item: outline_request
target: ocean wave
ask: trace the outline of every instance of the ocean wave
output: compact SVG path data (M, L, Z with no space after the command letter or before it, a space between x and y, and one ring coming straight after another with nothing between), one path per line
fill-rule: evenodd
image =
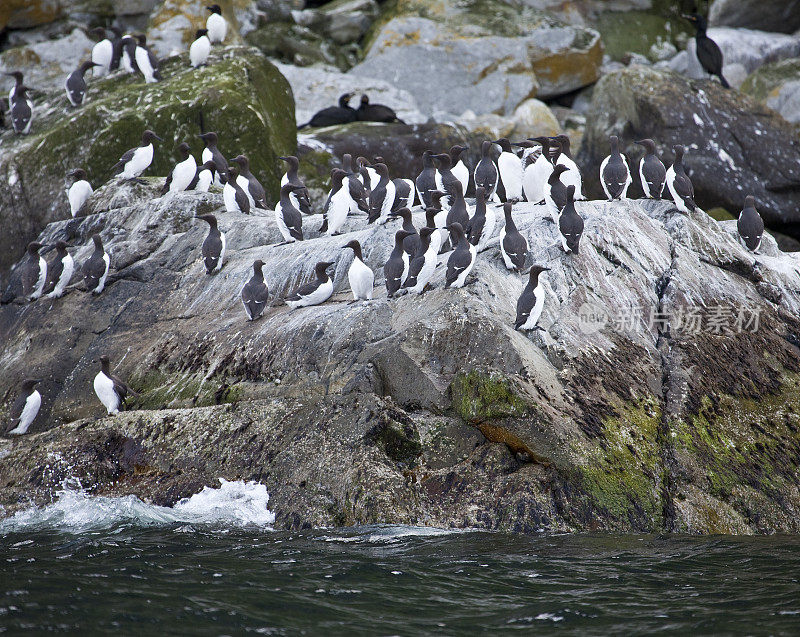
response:
M44 507L30 507L0 521L0 535L30 530L53 529L77 533L104 529L122 524L131 524L141 526L153 526L175 524L272 527L275 517L268 507L269 496L266 486L255 482L229 481L220 478L220 488L204 487L202 491L180 501L171 507L148 504L135 496L112 497L92 496L79 489L65 489L59 492L57 500Z

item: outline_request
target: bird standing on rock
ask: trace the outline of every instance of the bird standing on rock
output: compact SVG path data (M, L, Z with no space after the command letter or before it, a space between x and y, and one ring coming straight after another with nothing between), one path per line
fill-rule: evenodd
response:
M619 151L619 140L617 136L613 135L609 138L611 149L611 154L604 159L600 167L600 177L601 185L609 201L616 199L627 199L627 192L632 180L627 160Z
M87 178L86 172L78 167L67 174L75 180L69 188L67 194L70 207L71 216L74 217L78 214L88 199L93 193L93 189Z
M215 176L215 184L221 186L228 182L228 164L226 159L217 146L218 140L218 136L216 132L207 132L197 136L204 141L205 145L201 155L201 161L206 162L212 159L215 163L217 172Z
M404 208L390 213L390 218L395 218L399 217L403 219L402 229L410 233L404 240L403 245L405 251L411 259L419 253L420 245L420 237L413 223L412 213L409 208Z
M487 207L485 190L480 186L476 190L476 203L474 215L468 220L466 227L466 232L470 243L476 247L477 252L481 252L485 249L489 239L493 236L496 219L495 211L493 206Z
M32 242L28 244L26 251L26 257L21 267L21 274L23 295L28 301L33 301L39 298L43 292L47 277L47 264L45 260L39 253L40 248L44 247L42 243Z
M278 158L287 163L287 172L283 175L280 184L282 186L289 182L301 189L291 192L290 198L294 206L300 210L303 214L311 214L309 193L304 183L299 176L299 161L297 157L293 156L283 156Z
M541 152L535 160L524 168L522 186L525 197L528 202L536 204L540 203L543 199L543 190L553 170L553 164L551 160L549 151L551 143L550 139L546 137L530 138L527 142L521 142L516 145L525 148L529 143L536 142L541 144Z
M578 254L579 250L579 244L584 228L584 221L577 212L574 205L574 196L575 190L574 185L567 186L567 201L560 217L558 225L564 251L568 253L571 252Z
M291 183L288 183L281 187L280 195L280 199L275 208L276 223L280 232L283 237L285 244L304 240L302 229L302 216L300 212L291 201L290 194L300 189Z
M227 23L222 14L221 8L219 4L214 4L205 8L211 13L206 20L206 29L208 33L208 37L211 43L220 43L224 41L227 33Z
M244 155L240 154L230 161L239 167L239 174L236 181L240 187L246 194L250 203L251 208L267 209L266 196L265 190L256 177L251 173L250 168L249 159Z
M380 163L374 166L380 179L374 189L370 191L369 198L369 205L368 224L381 220L385 222L389 217L395 198L395 185L389 178L387 165Z
M208 35L208 29L198 29L195 34L195 39L191 44L189 53L190 65L195 68L206 65L210 51L211 45Z
M251 209L250 200L247 194L242 188L237 180L239 176L238 167L230 166L228 170L228 180L223 187L223 200L225 204L227 212L241 212L244 214L251 214Z
M106 409L109 415L114 415L118 414L120 410L125 408L128 395L139 396L133 390L118 377L111 373L109 357L105 355L100 357L101 371L95 376L93 384L95 392L97 396Z
M105 75L109 73L113 54L113 43L106 35L106 31L101 27L95 27L89 32L97 37L97 41L92 48L91 59L95 64L93 71L93 77L97 77Z
M737 225L737 229L742 242L750 251L757 252L761 244L764 231L764 224L762 219L755 207L755 200L753 195L748 195L745 199L745 205L738 218Z
M30 131L33 114L33 105L27 93L31 89L23 85L16 88L14 92L14 98L11 104L10 112L12 126L16 134L27 135Z
M8 94L9 108L12 106L16 98L17 90L24 85L23 79L24 75L21 71L13 71L9 72L5 72L4 74L14 78L15 82Z
M666 177L667 186L678 210L687 214L697 209L697 207L694 201L694 190L691 181L685 171L682 161L685 150L682 145L676 145L672 147L676 156L672 166L667 170Z
M430 193L439 189L437 182L437 171L433 161L433 153L429 150L424 150L422 157L423 168L415 180L416 188L423 206L425 208L431 207L431 197Z
M544 303L545 293L541 278L542 273L551 269L537 265L533 265L529 272L529 280L517 302L515 327L514 325L514 330L526 330L541 329L537 324L542 312Z
M363 261L362 251L360 243L356 240L352 240L346 244L343 248L352 250L354 254L353 260L348 270L348 278L353 296L353 302L360 300L367 301L372 300L373 296L374 278L374 273Z
M477 252L476 247L470 243L467 239L462 226L456 222L447 226L454 249L448 258L446 276L445 288L459 288L464 286L467 277L473 268L476 260Z
M499 173L499 177L505 189L506 201L511 201L515 203L521 200L523 196L522 184L524 171L521 159L514 153L508 138L500 138L494 142L502 149L497 161L497 166Z
M244 286L241 291L241 299L249 320L252 321L258 319L263 313L267 303L269 294L267 286L265 282L262 269L264 264L262 260L255 260L253 264L253 275Z
M16 400L13 404L9 413L9 421L2 432L6 435L21 435L26 433L39 412L42 400L41 395L35 387L42 380L28 378L23 381L20 388L20 393Z
M507 269L518 272L523 269L529 248L527 240L517 229L512 217L512 204L508 201L504 206L505 225L501 231L500 236L500 246L502 258Z
M409 266L409 272L403 284L403 292L411 294L422 294L433 276L438 262L438 254L442 244L442 234L432 225L419 230L420 240L420 252L412 260Z
M486 192L488 201L494 199L498 183L498 170L490 154L492 142L485 139L481 146L481 158L475 168L473 176L476 188L483 187Z
M63 294L66 287L69 283L74 272L74 260L67 250L67 244L63 241L59 241L55 244L56 250L56 255L52 263L48 263L47 274L47 280L43 292L49 298L60 298Z
M462 192L466 194L469 186L469 170L463 160L463 154L468 148L467 146L459 145L453 145L450 149L449 153L450 157L451 172L460 182L462 186Z
M563 133L551 138L551 152L556 151L557 158L554 162L554 166L559 164L567 166L568 170L562 177L562 181L566 186L575 185L575 200L585 200L586 198L582 190L582 177L579 169L571 154L570 148L571 142L568 136Z
M648 198L657 199L661 199L666 180L666 170L664 165L656 154L655 142L651 139L643 139L635 143L644 147L645 154L640 161L639 168L639 173L644 194Z
M226 248L226 239L224 233L219 230L216 217L212 214L207 214L196 217L206 222L209 226L209 232L204 241L201 248L201 252L204 266L208 275L216 274L220 271L224 263Z
M560 164L555 166L544 188L543 192L546 206L556 227L558 227L561 212L566 205L567 197L567 187L560 181L560 176L569 170L566 166Z
M110 255L105 251L100 234L93 234L92 238L95 248L93 252L90 256L84 263L82 267L83 276L87 291L97 295L103 291L110 268Z
M177 163L166 179L161 191L162 196L170 192L181 192L187 189L194 179L197 172L197 165L195 160L190 151L189 143L183 142L177 147L181 155L181 161Z
M212 160L208 160L198 167L196 172L195 177L188 187L189 191L193 189L199 192L207 192L213 182L214 176L216 172L216 163Z
M69 101L72 106L78 106L82 104L86 95L87 85L84 76L87 71L93 67L98 66L98 64L92 61L85 61L75 70L68 76L65 82L65 90Z
M410 261L408 253L405 251L403 241L413 233L401 229L395 233L394 246L392 251L384 267L385 284L387 289L387 295L390 299L398 292L409 271Z
M724 88L730 88L729 84L722 74L723 62L723 55L718 45L712 39L707 36L707 22L706 18L696 13L682 16L696 26L696 36L695 38L697 58L704 70L711 75L719 78L721 83Z

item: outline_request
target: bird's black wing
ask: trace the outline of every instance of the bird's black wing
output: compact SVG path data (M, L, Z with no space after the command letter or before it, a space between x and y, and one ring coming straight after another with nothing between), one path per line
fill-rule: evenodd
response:
M446 282L445 287L448 287L454 283L458 277L470 264L472 260L472 253L468 250L455 250L450 256L447 263Z
M4 429L4 433L8 433L17 426L27 401L28 396L24 395L20 395L13 404L9 412L9 421Z
M112 171L115 171L115 174L120 174L124 169L125 164L129 162L133 158L136 148L128 150L122 155L117 163L112 167Z
M317 279L314 280L301 286L294 291L291 295L287 297L287 300L296 301L311 294L317 290L322 283Z
M52 263L48 264L47 273L47 279L43 290L43 294L48 294L54 290L60 278L63 271L63 263L62 258L56 256L55 260Z
M526 286L518 300L516 310L515 329L519 329L529 318L531 310L535 303L535 297L533 289L526 285Z
M218 265L222 250L222 243L221 236L216 234L209 234L203 243L201 249L205 267L208 273L211 273Z

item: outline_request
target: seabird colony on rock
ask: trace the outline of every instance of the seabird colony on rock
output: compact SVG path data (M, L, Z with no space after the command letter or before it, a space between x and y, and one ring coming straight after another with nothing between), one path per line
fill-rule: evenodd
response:
M554 221L566 258L578 258L584 222L574 202L585 199L581 174L570 153L570 141L566 134L512 142L506 138L484 141L471 175L463 156L469 147L455 144L446 152L423 151L420 173L392 179L385 159L343 156L342 164L330 172L330 192L321 211L324 220L318 232L339 235L348 216L364 216L364 228L376 228L397 219L403 224L394 234L394 245L383 268L388 298L425 293L437 268L446 265L445 289L465 287L481 252L498 242L501 262L508 270L529 276L516 307L515 330L537 330L545 299L544 275L550 268L536 263L526 269L530 242L516 227L512 208L520 201L544 205L544 216ZM180 157L161 188L161 196L174 196L186 190L208 191L213 183L222 188L225 211L252 214L268 209L265 189L250 169L249 159L241 153L228 162L218 147L219 136L211 131L200 134L205 144L199 165L184 141L177 147ZM90 61L82 62L64 83L69 103L76 108L86 101L86 71L101 77L121 67L130 73L141 73L147 83L161 80L157 62L142 35L131 36L114 28L91 30L96 39ZM65 241L48 246L31 241L17 270L22 302L60 298L67 290L76 268ZM646 150L636 170L646 198L660 199L667 189L680 213L691 214L697 211L692 184L683 165L684 146L673 145L674 162L667 171L651 138L635 141ZM297 156L282 156L287 167L273 214L284 245L304 241L303 216L312 214L309 193L301 178ZM338 105L323 109L302 126L327 126L355 121L402 122L391 108L373 103L363 94L357 110L348 105L355 92L341 95ZM615 135L609 138L611 153L602 163L598 177L609 201L626 199L634 175ZM294 309L325 303L333 295L332 260L315 264L313 278L285 296L284 303ZM340 247L353 255L347 273L353 303L373 301L375 274L365 260L361 242L353 239ZM24 379L3 433L26 434L41 407L42 397L35 387L41 379ZM103 355L93 383L95 392L109 414L117 414L135 392L111 372L109 357ZM153 162L155 140L163 141L153 130L143 131L140 144L128 150L110 170L124 180L136 181ZM206 28L197 31L189 53L191 67L206 65L212 44L225 40L228 27L219 5L210 5ZM94 250L78 269L87 293L102 294L113 262L98 233L91 235ZM270 299L263 269L265 262L254 260L251 275L239 292L249 322L263 316ZM210 226L200 249L205 274L216 275L225 265L226 237L213 213L196 217ZM14 71L8 102L15 132L29 133L34 109L22 73ZM765 229L752 195L748 195L737 224L742 245L756 253ZM704 68L724 81L719 47L706 36L706 21L696 14L687 17L697 25L697 54ZM67 174L74 180L67 190L71 216L79 215L93 192L85 170L76 167ZM415 228L411 209L418 200L426 220L423 228ZM476 205L471 209L464 197L473 180ZM504 223L496 234L498 206L502 208ZM39 252L57 250L50 265Z

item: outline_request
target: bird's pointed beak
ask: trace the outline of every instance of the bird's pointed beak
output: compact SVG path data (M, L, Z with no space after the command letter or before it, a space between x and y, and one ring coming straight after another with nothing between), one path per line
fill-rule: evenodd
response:
M160 137L159 136L154 134L154 138L159 141L163 141L161 142L165 141Z

